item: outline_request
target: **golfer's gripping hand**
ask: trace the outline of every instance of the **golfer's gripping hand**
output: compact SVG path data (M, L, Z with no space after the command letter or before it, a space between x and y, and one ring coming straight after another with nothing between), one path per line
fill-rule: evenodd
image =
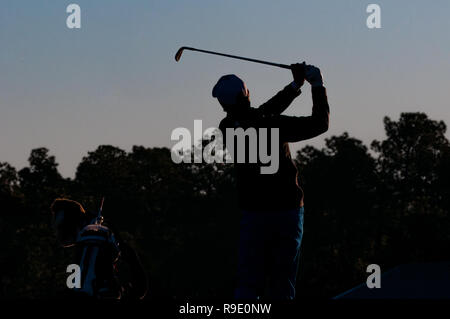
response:
M323 80L322 75L320 69L316 67L313 65L306 65L305 70L305 76L306 80L310 83L312 87L319 87L323 86Z
M305 71L306 65L304 61L303 63L301 63L291 64L291 69L293 76L295 84L300 88L304 83L305 79Z

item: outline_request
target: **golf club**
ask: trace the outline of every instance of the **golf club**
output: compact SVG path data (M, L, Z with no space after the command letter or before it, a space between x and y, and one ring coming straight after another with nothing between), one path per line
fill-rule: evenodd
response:
M231 58L243 60L258 63L274 66L287 69L291 69L290 65L281 64L270 62L254 59L243 57L232 55L221 53L210 51L188 47L181 47L177 52L175 56L175 60L178 62L181 58L181 56L184 50L188 50L200 52L217 55L223 56Z

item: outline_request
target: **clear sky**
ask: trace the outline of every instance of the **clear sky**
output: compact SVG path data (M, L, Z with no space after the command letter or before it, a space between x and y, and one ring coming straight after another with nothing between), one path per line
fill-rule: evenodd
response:
M450 97L450 0L421 1L409 0L383 1L379 0L315 1L232 0L222 1L57 0L2 0L0 4L0 161L10 163L19 169L25 166L31 149L45 145L57 157L62 175L71 177L83 156L101 144L111 144L129 151L133 145L156 146L173 146L169 136L175 127L193 128L193 119L203 119L205 127L217 125L223 114L217 101L211 97L211 90L220 75L234 73L244 79L251 92L253 107L263 102L291 81L291 73L286 70L186 51L179 63L174 60L175 50L184 45L290 64L304 61L321 67L328 93L331 110L331 127L327 133L310 141L293 144L294 151L307 144L321 147L326 137L346 131L367 143L384 137L382 118L387 115L397 119L401 111L421 111L450 125L449 101ZM366 6L374 2L381 6L382 29L367 29L366 24ZM308 115L311 110L309 87L305 86L303 95L285 113L291 115ZM66 6L76 2L81 8L81 30L71 30L66 27Z

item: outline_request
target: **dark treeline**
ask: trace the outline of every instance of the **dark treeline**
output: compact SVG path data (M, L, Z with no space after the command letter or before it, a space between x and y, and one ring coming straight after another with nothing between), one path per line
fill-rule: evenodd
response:
M220 164L176 164L172 162L169 149L134 146L130 153L112 146L101 146L83 158L77 169L75 179L64 179L58 172L56 159L45 148L33 149L29 158L29 166L18 171L7 163L0 163L0 241L2 245L0 257L0 297L42 298L58 296L65 288L66 268L70 257L68 252L58 247L52 229L49 208L55 197L64 197L80 201L87 210L97 210L101 197L106 196L104 216L136 250L141 258L150 278L150 296L182 299L186 297L218 298L232 296L235 280L239 214L236 201L235 182L232 166ZM431 120L424 113L403 113L398 121L384 120L386 140L372 142L370 149L359 140L344 134L327 139L323 149L306 146L298 152L296 159L300 172L300 182L305 191L305 227L298 283L298 296L331 297L365 281L367 265L375 263L385 270L402 263L450 260L450 145L445 136L445 123Z

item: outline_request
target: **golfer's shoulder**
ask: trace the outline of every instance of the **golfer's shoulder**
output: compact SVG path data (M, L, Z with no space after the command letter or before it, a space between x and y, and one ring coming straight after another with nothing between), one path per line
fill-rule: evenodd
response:
M234 119L228 116L221 120L221 121L219 125L219 129L225 137L227 129L235 129L235 128L240 126L238 122Z
M233 128L241 126L240 124L241 122L245 122L246 118L240 117L233 117L229 115L226 116L226 117L222 119L219 125L219 129L225 128Z
M227 117L226 117L222 119L219 124L219 130L224 131L227 127L231 127L231 122L229 118Z
M297 126L301 120L301 117L296 116L280 115L273 115L275 116L270 116L259 119L256 124L255 127L264 128L277 128L283 130L284 130L290 127Z

